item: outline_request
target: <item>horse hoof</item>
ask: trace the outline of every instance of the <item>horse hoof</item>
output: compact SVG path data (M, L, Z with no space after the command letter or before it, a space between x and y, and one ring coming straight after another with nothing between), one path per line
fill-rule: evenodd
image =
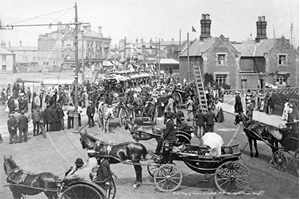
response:
M258 158L258 154L255 154L254 158Z
M134 184L132 188L132 189L136 189L140 187L141 186L141 182L138 182Z
M253 158L253 154L251 152L250 157Z

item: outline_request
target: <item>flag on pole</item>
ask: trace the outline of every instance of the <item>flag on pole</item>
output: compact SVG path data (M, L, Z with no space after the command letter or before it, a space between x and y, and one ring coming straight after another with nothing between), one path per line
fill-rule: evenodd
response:
M192 26L192 32L196 32L195 28Z

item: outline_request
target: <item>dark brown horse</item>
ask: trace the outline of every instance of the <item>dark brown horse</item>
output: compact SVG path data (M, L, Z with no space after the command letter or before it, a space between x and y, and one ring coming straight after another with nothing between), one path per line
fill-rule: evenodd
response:
M58 199L57 188L57 184L55 180L59 178L51 173L47 172L36 174L31 174L25 171L18 167L10 155L9 159L4 156L4 168L5 172L8 176L6 180L10 185L10 189L13 195L13 199L21 199L22 196L27 195L36 195L42 192L44 192L48 199Z
M251 120L242 112L240 112L240 113L236 115L234 123L236 125L240 123L241 122L243 123L244 127L243 129L248 139L250 150L250 155L251 159L253 156L252 147L252 142L254 142L254 147L256 151L255 155L254 157L258 157L259 153L258 154L257 144L257 140L259 140L263 141L271 147L273 154L278 148L278 141L279 137L275 139L274 135L276 135L280 136L279 132L275 127L271 126L264 125L257 121Z
M80 133L81 136L80 141L83 149L88 149L88 150L92 149L98 152L98 156L101 157L108 157L109 162L112 164L120 163L125 162L128 160L131 161L134 166L135 171L136 175L136 180L134 185L134 189L141 185L142 181L142 168L140 164L140 160L146 160L147 150L145 146L139 143L130 142L126 142L113 145L113 144L106 143L97 139L90 135L86 132L84 133Z

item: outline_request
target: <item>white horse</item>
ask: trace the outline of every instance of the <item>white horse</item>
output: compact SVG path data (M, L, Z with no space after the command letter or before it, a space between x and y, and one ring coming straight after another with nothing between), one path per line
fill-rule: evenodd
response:
M113 119L113 108L111 107L104 106L103 109L103 113L102 111L103 115L102 120L103 122L102 131L104 131L104 133L108 133L109 131L109 121L112 117Z

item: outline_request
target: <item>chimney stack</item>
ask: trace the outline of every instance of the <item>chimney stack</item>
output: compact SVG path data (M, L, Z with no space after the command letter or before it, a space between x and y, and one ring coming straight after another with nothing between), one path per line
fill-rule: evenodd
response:
M20 41L20 47L22 47L22 41Z
M6 45L5 41L1 41L1 48L6 49Z
M257 23L256 21L257 31L257 35L255 39L258 44L261 41L259 40L266 39L267 39L267 32L266 34L267 22L265 20L265 16L259 16L258 19Z
M98 26L98 35L99 33L102 37L103 36L102 31L102 27L100 26Z
M91 32L91 24L88 24L87 27L87 31Z
M210 29L211 25L210 15L208 14L202 14L202 19L200 21L201 28L201 32L200 39L201 41L207 38L210 38L211 37L211 33Z

